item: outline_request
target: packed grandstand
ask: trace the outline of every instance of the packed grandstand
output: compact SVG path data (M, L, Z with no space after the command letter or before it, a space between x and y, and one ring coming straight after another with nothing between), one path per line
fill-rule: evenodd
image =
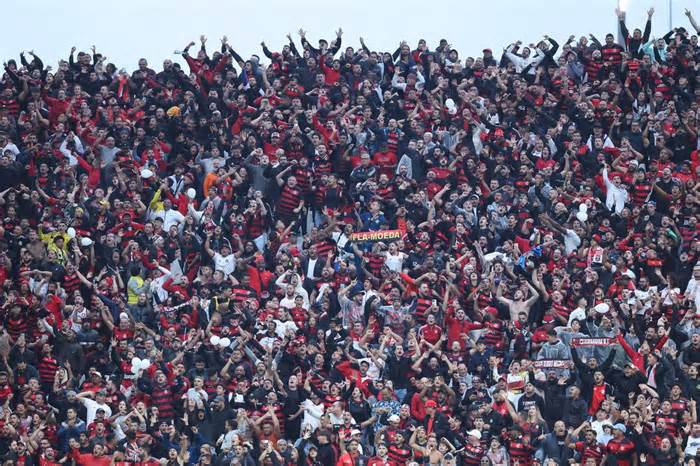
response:
M186 67L166 59L158 72L143 58L134 72L118 68L97 51L71 53L52 70L33 50L5 63L0 92L0 282L2 286L0 344L0 457L5 465L389 465L697 465L700 443L700 307L699 147L700 55L698 36L681 26L651 40L652 9L646 27L629 32L620 13L620 37L544 38L527 46L520 41L467 58L445 40L381 52L361 38L358 47L348 45L341 28L332 40L313 43L302 29L275 52L262 42L262 54L243 58L224 37L213 47L204 35L181 51Z

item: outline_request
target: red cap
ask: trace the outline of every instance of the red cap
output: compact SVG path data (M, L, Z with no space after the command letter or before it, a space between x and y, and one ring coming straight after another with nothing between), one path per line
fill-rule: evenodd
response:
M428 400L427 402L426 400L425 407L428 408L435 408L437 407L437 403L433 400Z

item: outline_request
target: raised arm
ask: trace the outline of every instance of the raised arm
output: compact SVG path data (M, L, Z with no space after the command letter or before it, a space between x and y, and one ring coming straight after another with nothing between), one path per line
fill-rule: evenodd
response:
M700 34L700 28L698 24L693 17L691 11L687 9L686 8L685 13L685 14L688 18L691 24L697 33Z
M510 307L513 302L512 300L503 297L502 295L502 291L503 287L502 283L499 283L498 288L497 286L496 297L497 301L501 302L501 303Z
M529 289L532 294L532 295L529 299L525 301L525 305L529 308L530 307L539 299L540 295L536 288L532 286L528 281L527 283L528 289Z

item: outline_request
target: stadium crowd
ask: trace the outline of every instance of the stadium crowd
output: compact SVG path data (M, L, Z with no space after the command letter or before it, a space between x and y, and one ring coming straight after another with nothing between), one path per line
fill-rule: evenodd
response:
M166 59L158 72L143 58L135 71L120 70L93 47L90 53L75 51L53 71L31 50L4 64L0 95L0 282L2 286L0 344L0 459L5 465L389 465L697 465L700 458L700 250L699 37L682 27L651 40L652 9L645 27L629 32L619 12L622 44L614 36L551 38L466 57L443 40L432 50L424 40L379 53L360 37L360 47L347 46L340 28L333 40L313 43L302 29L276 53L261 42L263 56L241 57L224 36L214 51L204 35L181 51L186 67Z

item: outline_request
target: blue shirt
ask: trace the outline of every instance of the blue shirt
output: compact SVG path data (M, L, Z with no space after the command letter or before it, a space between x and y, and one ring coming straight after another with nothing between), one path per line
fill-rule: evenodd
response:
M380 231L381 225L387 223L385 218L383 214L380 214L373 218L372 213L368 212L361 214L360 218L361 218L364 230L375 231Z

